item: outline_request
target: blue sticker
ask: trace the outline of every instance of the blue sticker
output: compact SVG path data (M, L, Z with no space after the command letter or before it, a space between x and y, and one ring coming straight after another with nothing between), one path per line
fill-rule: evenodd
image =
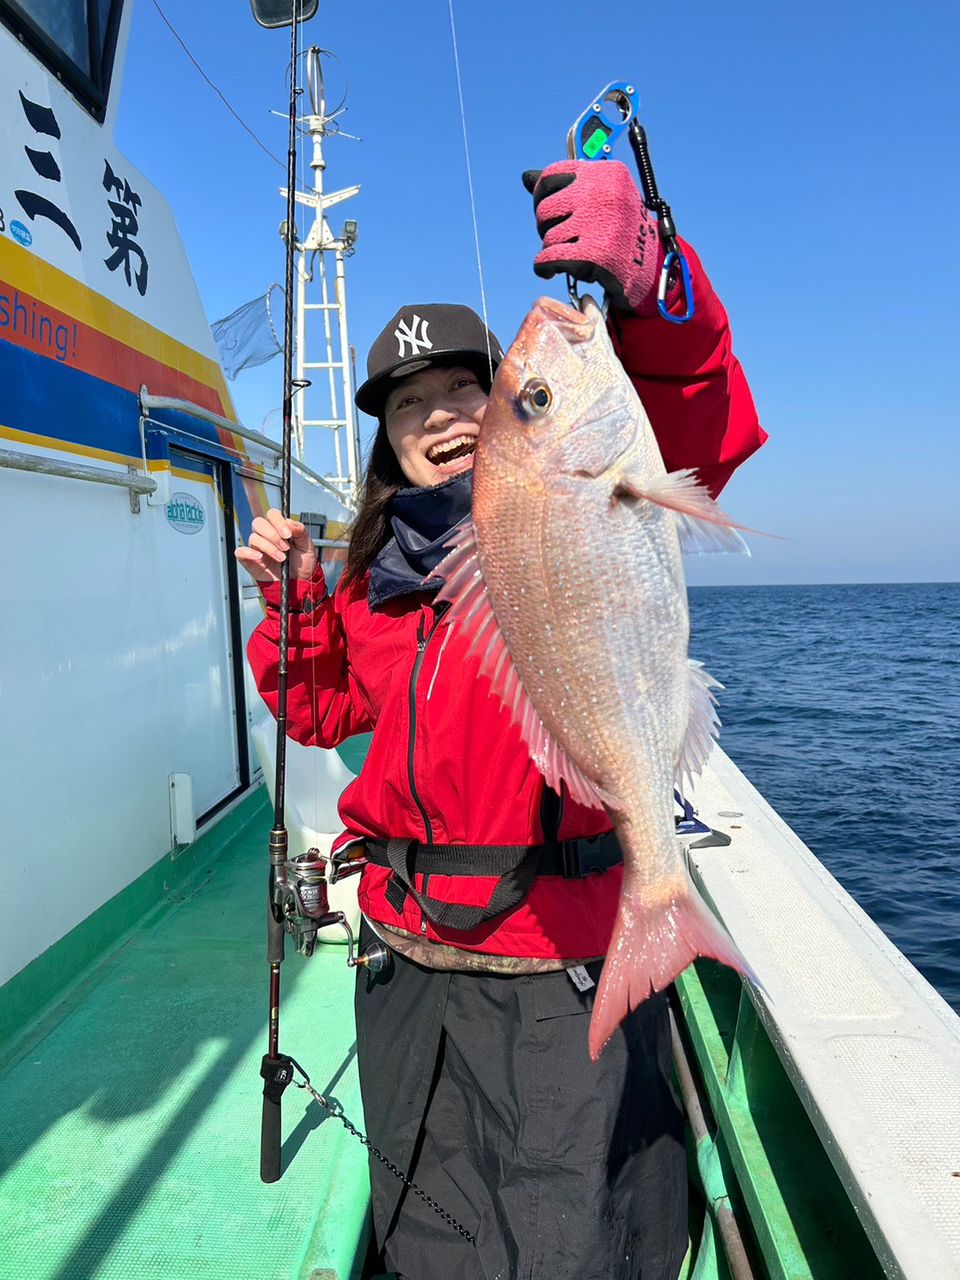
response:
M10 231L13 236L21 245L28 246L32 244L32 233L22 222L15 220L10 222Z
M166 509L166 515L169 523L180 532L188 534L198 533L203 527L205 522L204 508L192 495L183 492L173 493Z

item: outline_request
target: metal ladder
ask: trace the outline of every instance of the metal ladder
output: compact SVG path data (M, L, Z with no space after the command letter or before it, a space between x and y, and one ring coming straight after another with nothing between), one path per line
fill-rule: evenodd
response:
M323 139L342 110L342 106L327 114L319 49L315 47L307 51L307 78L312 113L302 121L313 142L313 154L310 163L314 176L314 191L295 193L297 202L313 209L314 220L302 243L297 241L296 347L295 376L301 387L293 403L294 438L299 459L304 459L308 427L330 433L332 446L313 464L340 496L344 506L352 513L358 506L360 481L360 446L356 412L353 400L353 373L346 309L345 258L353 254L357 236L357 222L346 219L341 236L334 235L325 216L327 210L359 193L358 184L325 195L323 188ZM310 410L324 399L328 416L311 416ZM334 262L331 298L331 275L327 259L332 253ZM307 324L311 313L318 313L319 323ZM322 358L307 358L316 351Z

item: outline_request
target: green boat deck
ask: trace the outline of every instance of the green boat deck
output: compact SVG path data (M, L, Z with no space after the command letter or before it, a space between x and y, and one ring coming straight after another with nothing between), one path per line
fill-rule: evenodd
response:
M166 858L0 990L0 1280L125 1280L155 1276L170 1280L361 1280L369 1237L367 1156L363 1146L303 1091L289 1087L283 1100L283 1177L269 1187L259 1181L260 1061L266 1043L268 971L265 956L266 847L272 812L264 789L250 795L177 858ZM700 963L678 980L680 1003L706 1098L720 1131L690 1154L692 1248L679 1280L728 1280L729 1274L708 1206L731 1202L742 1224L755 1275L797 1280L871 1279L883 1274L824 1151L733 973ZM290 947L282 971L281 1048L303 1063L320 1093L336 1098L356 1125L362 1125L353 1029L353 977L341 946L324 946L307 962Z
M289 1088L284 1097L283 1177L270 1187L259 1182L260 1061L266 1045L268 971L265 958L266 839L271 819L265 790L255 793L201 840L191 875L84 973L62 971L63 997L6 1052L1 1079L0 1274L4 1280L140 1280L208 1277L235 1280L346 1280L358 1276L367 1238L366 1150L301 1089ZM292 951L282 969L281 1048L301 1061L319 1090L338 1099L356 1124L362 1123L353 1034L353 975L344 964L345 948L327 946L307 963Z

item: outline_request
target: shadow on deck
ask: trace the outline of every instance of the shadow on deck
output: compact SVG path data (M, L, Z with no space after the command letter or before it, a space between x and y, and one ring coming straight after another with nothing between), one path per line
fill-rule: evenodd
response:
M231 814L232 836L213 859L200 859L192 876L83 974L63 973L64 999L25 1031L4 1061L0 1083L0 1278L7 1280L115 1280L155 1275L174 1280L206 1276L245 1280L290 1280L294 1277L355 1280L366 1244L368 1189L366 1151L302 1091L290 1087L284 1096L283 1178L271 1187L259 1182L260 1060L266 1046L268 968L265 957L264 903L270 812L262 789ZM357 1126L363 1124L356 1070L352 1004L353 980L342 946L327 946L306 962L290 949L282 971L281 1048L303 1062L318 1090L334 1095Z

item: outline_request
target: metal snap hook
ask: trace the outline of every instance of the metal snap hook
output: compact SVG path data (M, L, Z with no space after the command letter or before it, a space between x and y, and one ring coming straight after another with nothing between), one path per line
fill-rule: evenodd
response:
M694 314L694 303L692 283L687 259L675 241L665 256L658 285L657 302L659 314L666 320L675 324L682 324L691 319ZM667 306L666 298L674 269L679 269L682 295L684 302L684 312L680 314L671 314Z

